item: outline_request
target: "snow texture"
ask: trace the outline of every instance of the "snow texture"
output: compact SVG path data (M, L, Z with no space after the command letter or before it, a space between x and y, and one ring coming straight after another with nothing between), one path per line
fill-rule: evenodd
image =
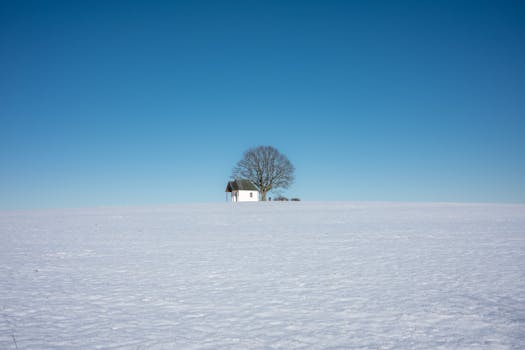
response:
M230 203L183 205L154 208L75 209L20 212L0 211L0 349L21 349L525 349L525 205L413 203L291 203Z

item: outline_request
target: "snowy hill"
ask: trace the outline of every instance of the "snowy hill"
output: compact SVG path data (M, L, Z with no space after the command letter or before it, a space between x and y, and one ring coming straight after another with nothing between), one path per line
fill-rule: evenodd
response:
M525 349L525 205L469 204L345 203L303 203L196 204L151 208L123 208L0 212L0 349L297 349Z

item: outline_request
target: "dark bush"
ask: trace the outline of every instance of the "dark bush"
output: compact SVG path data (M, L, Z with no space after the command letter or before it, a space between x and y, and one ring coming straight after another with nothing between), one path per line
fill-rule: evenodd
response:
M301 201L301 199L299 198L291 198L291 201Z

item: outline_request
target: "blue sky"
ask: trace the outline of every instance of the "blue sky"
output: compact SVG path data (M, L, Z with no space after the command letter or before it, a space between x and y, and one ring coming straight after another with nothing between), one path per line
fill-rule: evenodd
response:
M296 184L284 194L308 200L525 202L525 7L521 1L83 1L1 1L0 10L0 208L78 207L224 201L224 189L232 168L249 146L272 145L288 156L296 168Z

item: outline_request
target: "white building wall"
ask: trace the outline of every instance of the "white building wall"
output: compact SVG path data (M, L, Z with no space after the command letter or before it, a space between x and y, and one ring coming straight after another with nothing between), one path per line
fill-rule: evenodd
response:
M247 191L241 190L243 191L233 191L232 194L232 201L235 202L235 201L242 202L255 202L259 201L259 192L257 191Z

